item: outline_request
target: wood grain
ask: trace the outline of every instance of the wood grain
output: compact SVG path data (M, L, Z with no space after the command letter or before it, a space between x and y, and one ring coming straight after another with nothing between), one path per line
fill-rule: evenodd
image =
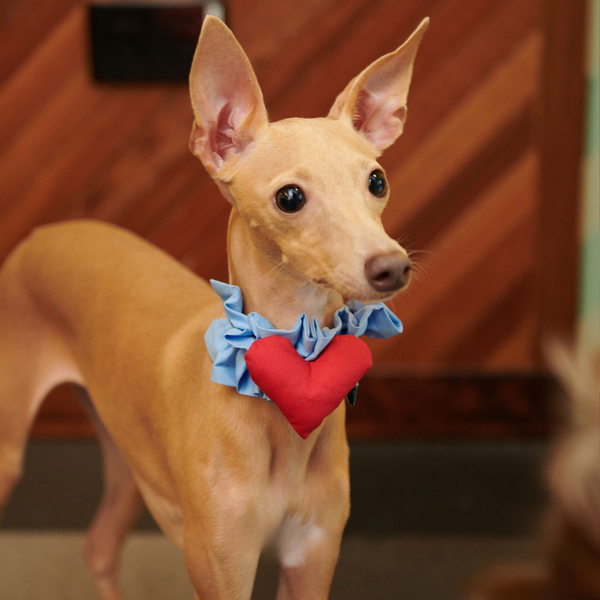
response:
M583 4L546 0L427 0L399 5L396 0L258 0L250 6L242 0L227 3L229 23L254 64L271 118L324 116L347 83L373 60L395 49L426 15L432 24L419 52L409 102L409 117L404 135L381 159L391 183L392 197L383 219L389 232L412 250L423 279L392 303L405 325L405 333L391 341L371 343L376 361L387 368L472 369L488 374L541 368L541 342L549 332L569 333L573 326L576 271L576 201L581 140ZM192 117L186 85L99 85L90 79L87 13L84 5L74 0L7 0L0 5L0 260L39 223L89 216L122 225L157 244L201 276L226 279L225 240L229 206L187 147ZM90 434L67 390L54 392L34 431L43 435ZM386 432L387 409L373 396L367 427L353 420L350 432L376 432L377 418ZM489 428L498 434L509 429Z
M585 23L587 2L562 2L558 0L547 0L544 5L543 18L544 34L546 39L542 75L542 93L538 102L541 115L540 134L540 221L538 241L540 300L540 312L538 335L542 338L553 336L570 339L574 332L577 302L580 177L583 146L585 91L586 87L585 66Z
M551 377L542 372L500 373L488 374L480 372L444 373L408 373L395 370L384 372L380 370L364 378L361 382L356 406L347 409L347 427L349 438L357 440L422 438L477 439L496 437L525 438L539 438L548 435L552 430L556 414L554 402L558 394L557 385ZM55 390L52 403L45 405L41 418L35 422L32 433L36 438L53 439L76 435L82 439L96 436L93 427L78 404L73 390L65 385Z
M554 416L553 400L556 396L557 388L553 380L543 373L515 374L463 373L458 376L450 374L428 375L389 374L381 377L373 376L364 378L360 385L356 406L347 410L347 431L352 439L386 438L391 439L430 438L465 439L488 439L493 437L532 438L547 436L553 428Z

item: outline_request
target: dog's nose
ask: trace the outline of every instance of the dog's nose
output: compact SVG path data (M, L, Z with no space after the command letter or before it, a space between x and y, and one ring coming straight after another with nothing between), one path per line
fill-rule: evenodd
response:
M411 262L409 258L401 252L392 252L394 253L377 255L369 259L365 265L365 271L366 277L370 285L379 292L389 292L398 290L405 286L409 280L411 272Z

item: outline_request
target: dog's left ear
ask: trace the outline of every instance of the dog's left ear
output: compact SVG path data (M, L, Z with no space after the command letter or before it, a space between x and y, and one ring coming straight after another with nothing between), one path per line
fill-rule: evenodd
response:
M407 98L412 76L414 60L422 38L429 25L429 19L425 18L404 44L395 51L382 57L373 63L355 78L337 98L328 116L333 119L351 119L354 128L365 135L376 148L381 151L390 146L402 132L407 113Z

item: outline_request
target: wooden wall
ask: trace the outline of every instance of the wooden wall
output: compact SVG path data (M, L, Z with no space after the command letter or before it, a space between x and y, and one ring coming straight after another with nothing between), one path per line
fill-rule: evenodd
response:
M405 324L405 333L391 340L371 344L377 364L390 370L444 372L457 369L493 375L508 371L530 373L541 369L540 341L555 329L568 334L573 325L576 266L575 235L577 182L571 168L578 163L577 119L581 119L578 35L583 36L582 2L567 3L556 0L355 0L255 1L232 0L227 3L229 24L253 62L271 118L325 116L337 93L369 62L400 45L424 16L431 16L431 26L418 55L409 102L410 110L405 133L381 160L389 175L393 195L383 220L389 233L413 251L419 266L418 281L391 304ZM90 76L86 6L73 0L3 0L0 11L0 259L37 224L85 216L115 222L148 238L204 277L226 279L225 237L228 206L186 147L192 118L186 85L95 85ZM43 433L84 431L68 397L59 394L47 408L37 430ZM569 106L571 132L556 128L555 115ZM556 172L560 160L571 166L569 173ZM566 52L558 56L550 50L562 41ZM557 292L556 259L560 264L561 292ZM566 76L571 78L569 89L560 86ZM563 194L554 193L558 181Z

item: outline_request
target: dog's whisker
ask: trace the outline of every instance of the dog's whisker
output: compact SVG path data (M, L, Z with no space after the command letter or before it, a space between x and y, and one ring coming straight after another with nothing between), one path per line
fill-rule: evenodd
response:
M422 273L415 272L413 275L415 283L416 284L420 284L424 283L424 279Z
M279 269L275 275L275 277L277 277L285 265L285 261L282 261L266 273L265 273L261 279L262 281L277 269Z
M411 256L415 254L424 254L437 255L437 252L429 250L419 249L407 249L407 253Z
M416 283L421 283L428 278L428 274L426 268L422 263L417 260L412 260L412 277Z
M283 271L285 267L286 263L284 262L282 262L280 266L280 267L275 274L275 278L279 277L279 276Z
M394 312L397 312L397 308L394 301L394 298L390 298L388 301L389 305L390 303Z

